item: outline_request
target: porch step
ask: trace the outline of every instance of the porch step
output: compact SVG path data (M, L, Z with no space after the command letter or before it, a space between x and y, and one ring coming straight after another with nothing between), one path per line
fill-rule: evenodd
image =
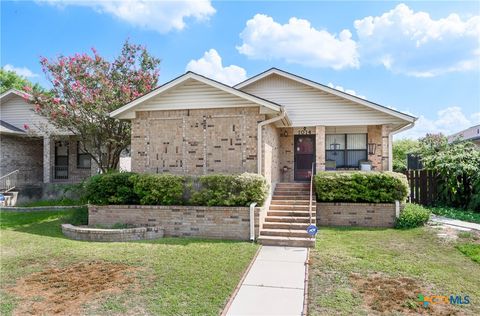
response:
M310 224L308 222L306 223L301 223L281 222L265 222L263 225L263 229L275 229L296 230L302 230L306 231L306 230Z
M309 197L309 191L301 190L280 190L276 189L274 193L274 195L308 195Z
M294 237L302 237L307 238L311 237L308 234L306 230L302 230L280 229L263 229L260 236L273 236Z
M296 223L309 223L309 218L307 217L287 216L267 216L265 219L265 223L270 222L277 222Z
M308 204L304 205L286 204L277 204L273 205L270 205L270 210L290 210L307 211L309 210L309 206ZM315 211L316 207L315 203L312 203L312 211Z
M287 205L304 206L308 206L309 204L309 200L275 200L273 198L270 205ZM312 203L312 206L316 204L314 203Z
M296 217L308 217L311 215L310 214L307 208L307 211L289 210L271 210L271 209L267 212L267 216L271 217L272 216L279 216L283 217L287 216ZM313 217L313 213L312 211L312 215Z
M315 238L297 237L272 236L259 236L258 241L261 245L278 246L303 247L315 247Z
M272 196L272 200L296 200L294 201L301 200L305 200L309 201L310 199L310 195L306 194L302 194L304 195L274 195Z

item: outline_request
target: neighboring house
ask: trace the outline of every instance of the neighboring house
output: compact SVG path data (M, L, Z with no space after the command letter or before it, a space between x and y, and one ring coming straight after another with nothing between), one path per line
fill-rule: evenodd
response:
M45 183L72 183L81 181L92 174L92 165L89 155L82 152L76 137L68 133L60 132L50 125L46 118L35 113L33 105L27 101L31 96L27 93L12 89L0 95L0 151L1 155L0 168L0 178L17 170L17 187L37 186L41 187Z
M452 135L448 136L448 142L452 142L458 139L467 140L472 141L478 147L480 147L480 124L471 127L459 132Z
M190 71L110 113L112 117L132 121L132 143L131 147L132 171L138 172L198 175L213 173L229 173L256 172L263 175L272 183L309 180L312 164L316 162L316 170L358 170L362 161L370 161L374 171L392 170L392 135L411 127L417 118L278 69L273 68L235 86L231 87Z

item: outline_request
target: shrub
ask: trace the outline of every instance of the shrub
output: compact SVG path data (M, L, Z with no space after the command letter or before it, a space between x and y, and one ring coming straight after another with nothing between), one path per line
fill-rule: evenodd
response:
M176 175L166 174L143 174L139 175L136 175L131 178L134 184L134 193L139 197L140 204L145 205L179 205L184 204L183 198L185 177Z
M222 206L246 206L255 201L258 205L262 205L268 194L269 187L265 178L257 174L245 173L239 175L212 174L199 177L195 184L198 189L193 193L189 203L195 205Z
M85 185L86 197L89 203L100 205L113 204L138 204L138 199L133 190L133 183L131 178L134 173L124 172L113 172L93 176L86 181Z
M430 211L419 205L413 204L407 204L402 212L396 222L396 228L403 229L413 228L417 227L422 226L429 220L430 215Z
M331 201L338 202L357 202L380 203L390 203L396 201L405 201L408 194L408 183L406 177L402 174L391 172L327 172L319 172L315 177L315 182L317 201L322 202L327 202Z

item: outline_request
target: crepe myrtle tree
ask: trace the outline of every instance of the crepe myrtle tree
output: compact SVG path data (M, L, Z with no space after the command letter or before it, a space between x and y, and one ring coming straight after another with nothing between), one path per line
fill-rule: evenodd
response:
M76 54L72 56L59 56L54 59L40 58L43 71L53 87L49 93L43 93L32 90L28 91L34 96L30 100L34 105L34 110L47 118L57 128L79 136L82 148L97 164L102 172L117 169L121 152L127 148L130 143L130 123L109 117L110 112L117 109L138 97L150 91L156 86L158 81L160 60L152 56L144 46L132 44L126 41L119 56L112 61L107 60L98 54L96 50L92 47L92 54Z

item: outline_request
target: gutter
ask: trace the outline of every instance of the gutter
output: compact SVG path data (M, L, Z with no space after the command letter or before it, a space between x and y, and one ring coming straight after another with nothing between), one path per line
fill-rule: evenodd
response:
M286 113L283 107L281 107L280 110L280 115L265 121L260 122L257 127L257 172L260 176L262 173L262 130L263 126L267 125L274 122L284 119L286 117Z

